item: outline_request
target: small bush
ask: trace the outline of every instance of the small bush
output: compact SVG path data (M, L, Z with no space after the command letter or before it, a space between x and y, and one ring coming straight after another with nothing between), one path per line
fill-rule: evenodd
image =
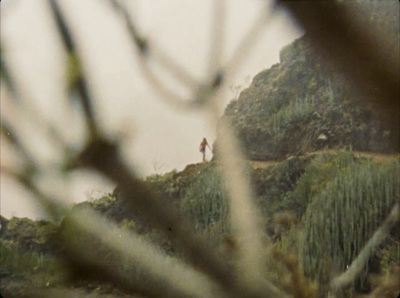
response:
M326 284L334 271L344 271L351 262L358 254L369 239L386 218L399 195L400 185L400 161L390 164L375 164L369 161L365 161L360 164L350 164L348 168L343 169L326 187L320 194L313 198L307 209L304 220L305 233L302 256L305 269L308 276L319 281L321 285ZM360 288L366 288L365 273L360 276Z
M65 272L60 263L55 258L51 258L41 253L29 252L22 252L17 250L13 247L4 242L0 242L0 261L2 274L9 275L13 277L17 277L29 280L38 287L53 285L62 281L65 277Z
M297 98L293 100L286 106L281 109L271 117L267 126L271 135L276 136L282 134L291 121L300 121L305 119L309 116L315 111L314 102L313 98L306 97L304 98Z
M400 240L398 241L391 239L390 243L386 245L381 249L379 250L378 255L381 259L380 263L381 271L386 273L389 272L390 268L396 266L400 267Z
M182 201L182 206L184 211L192 221L197 229L204 232L212 230L222 234L226 231L225 224L228 213L228 197L223 187L221 177L214 168L209 168L200 174L202 175L192 184L185 191Z
M294 190L288 193L285 197L283 203L286 207L296 212L299 217L304 213L311 199L325 189L328 183L332 181L340 172L344 172L350 165L356 163L356 161L352 153L348 152L343 152L336 155L328 154L323 154L315 157L306 168L304 173L298 180Z

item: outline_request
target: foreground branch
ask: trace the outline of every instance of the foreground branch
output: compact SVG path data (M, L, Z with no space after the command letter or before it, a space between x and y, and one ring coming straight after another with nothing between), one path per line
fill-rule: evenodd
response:
M376 248L378 246L384 241L389 234L391 228L395 226L400 220L400 204L396 203L388 217L382 225L374 234L361 251L357 257L352 263L350 267L344 273L337 277L332 280L331 285L332 290L335 294L340 296L340 293L353 282L359 273L360 273L368 259L369 259Z
M92 141L83 152L79 159L81 165L95 169L117 183L120 187L123 200L127 208L133 212L139 211L147 223L153 224L162 231L169 230L168 236L176 240L184 252L186 259L192 266L205 273L223 288L228 293L230 297L263 297L267 298L278 297L285 297L280 291L271 285L266 285L261 289L256 289L252 287L245 281L239 278L228 264L226 259L223 255L214 252L206 242L193 233L193 228L189 221L185 219L182 215L170 205L166 199L162 200L150 192L135 176L120 157L118 145L112 143L107 140L100 139Z

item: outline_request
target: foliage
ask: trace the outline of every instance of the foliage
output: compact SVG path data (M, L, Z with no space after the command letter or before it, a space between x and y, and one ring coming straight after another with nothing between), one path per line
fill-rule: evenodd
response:
M284 133L285 129L290 123L292 121L300 121L304 120L312 114L314 110L314 101L312 97L310 98L307 97L303 98L297 98L284 107L283 107L276 113L272 115L267 125L271 135L277 137Z
M62 281L65 277L65 273L60 263L54 258L47 256L42 253L18 251L8 243L1 241L0 244L0 261L2 268L0 270L3 274L3 276L11 275L13 277L23 278L31 281L37 286L46 286L53 285Z
M157 174L146 177L146 182L147 182L151 184L163 183L172 180L173 178L177 173L176 169L173 170L163 175L159 174Z
M67 72L67 78L68 86L72 88L78 82L82 75L82 71L79 59L77 54L72 52L70 52L69 54L68 52Z
M281 159L291 155L320 150L324 148L342 148L344 144L351 146L353 150L382 152L397 151L397 147L392 144L396 143L391 141L396 133L391 127L387 119L368 106L355 104L360 100L352 85L329 65L313 47L306 34L281 50L281 63L259 73L253 80L252 84L240 94L239 99L231 102L225 110L225 117L229 118L236 134L243 144L249 158L258 160ZM322 133L327 137L323 142L317 139Z
M352 153L348 152L340 152L337 154L332 154L326 153L315 157L305 169L304 173L298 180L293 191L287 193L282 204L287 208L293 210L300 217L305 211L311 199L325 189L328 183L332 181L338 174L346 170L351 164L356 163L356 161Z
M142 215L150 224L156 217L160 231L167 238L179 241L185 259L175 272L170 256L160 254L137 235L118 228L105 217L96 215L89 210L71 214L65 220L59 236L63 242L66 263L77 278L86 278L114 283L118 287L145 291L146 296L162 296L177 297L162 290L181 293L178 297L198 296L277 297L287 296L304 297L315 297L314 287L304 278L299 262L288 255L277 253L271 257L277 265L266 270L277 269L273 278L261 274L260 265L269 246L263 246L261 228L251 220L255 212L251 209L250 195L240 195L240 182L247 182L243 175L229 181L232 191L239 194L240 199L230 201L235 210L244 211L236 218L235 235L228 242L231 247L231 258L224 259L221 255L217 255L204 239L197 238L195 233L163 196L181 198L180 189L185 189L182 204L184 210L199 230L216 238L226 234L229 209L222 179L214 167L195 174L197 178L192 181L172 172L164 177L157 176L142 184L123 158L121 142L103 129L103 123L99 123L97 102L110 96L100 97L99 80L87 75L98 59L83 61L88 71L82 74L80 60L86 56L75 50L76 42L84 49L84 37L77 40L56 1L49 1L50 8L65 47L70 54L68 58L67 83L73 96L81 105L82 116L87 130L86 137L71 155L67 154L52 165L68 163L71 169L91 168L117 183L126 196L125 201L110 196L90 203L95 210L119 221L121 225L140 233L140 226L123 211ZM346 82L331 82L331 69L321 64L321 60L305 39L300 39L282 52L282 62L257 76L252 87L245 90L237 101L227 108L227 116L231 117L237 135L244 141L250 157L260 159L283 158L322 148L357 145L360 150L390 150L395 132L387 131L382 121L369 121L368 112L360 111L348 104L341 104L347 100L356 101L353 94L344 94ZM304 238L296 239L290 227L297 219L291 212L272 215L274 223L280 226L281 243L287 253L291 246L304 247L302 254L306 273L324 286L329 280L328 269L344 270L345 266L354 259L373 231L382 221L398 194L399 188L399 165L380 166L367 162L338 162L327 159L309 169L288 200L293 203L298 195L301 208L308 210L304 220ZM225 77L230 77L233 64L222 65L217 57L211 57L218 71L217 75L198 82L180 71L160 55L154 57L152 47L138 31L134 20L118 1L112 1L125 31L139 51L141 69L153 87L168 97L172 97L177 105L197 107L206 106L209 111L213 110L212 102L218 102L220 91ZM58 194L46 192L45 184L66 178L64 172L60 173L41 163L33 163L32 168L40 173L56 175L56 180L40 181L16 169L9 174L34 194L41 203L49 209L57 209ZM192 102L183 102L154 78L158 78L151 65L158 60L163 65L185 85L194 96ZM279 186L264 193L278 199L295 185L299 177L296 163L286 162L280 169ZM6 262L19 258L13 270L18 271L26 264L45 270L43 255L22 257L6 247L1 247ZM61 137L53 139L67 152L70 148L64 142L61 132L51 123L43 129ZM26 143L12 142L23 160L30 161L31 157ZM393 264L393 245L383 249L382 267ZM371 79L370 90L384 90L388 86ZM36 92L27 85L25 92L14 92L34 99ZM24 243L33 244L36 239L46 242L50 238L37 235L26 237L30 241ZM160 189L164 190L154 196L145 188ZM25 231L17 226L10 222L10 231ZM149 276L141 276L140 265L149 271ZM323 143L319 142L321 133L330 141ZM332 45L340 45L342 41L338 35ZM215 33L214 40L224 39L222 34ZM350 82L364 90L354 77ZM366 51L376 51L366 43ZM217 41L213 52L218 53L219 46ZM246 55L246 48L239 47L240 52ZM333 27L343 29L344 22ZM310 36L316 33L310 25ZM210 295L203 294L208 286ZM187 272L193 275L186 281ZM360 68L366 60L361 58ZM378 73L377 77L389 80ZM373 21L379 14L371 16ZM40 87L47 85L32 83Z
M50 251L54 249L54 247L49 247L47 244L52 237L55 233L57 229L57 225L53 223L44 220L34 221L30 219L26 218L11 218L2 228L2 239L9 241L12 241L13 246L17 249L31 250L38 252L46 252Z
M381 257L380 265L381 269L383 272L387 272L394 266L400 266L400 239L396 240L398 241L392 239L390 244L386 245L380 250L379 250L377 254Z
M304 267L308 276L317 280L322 285L326 285L333 272L345 270L386 217L399 195L400 183L400 161L389 164L375 164L369 161L365 161L359 164L354 163L343 169L338 174L326 187L323 191L312 199L307 209L304 219L305 231L302 256ZM364 281L360 286L365 286Z
M266 218L271 218L275 212L279 212L287 210L293 207L286 204L283 200L287 194L293 190L298 180L302 177L305 168L309 161L305 158L299 158L293 157L269 168L256 170L252 177L253 188L255 189L257 196L257 202L262 214Z
M204 232L212 230L218 234L226 232L225 222L227 218L229 209L228 204L228 197L226 192L223 187L223 182L221 177L217 170L218 169L210 168L201 173L201 176L192 184L187 188L182 199L182 206L184 211L193 222L197 229Z

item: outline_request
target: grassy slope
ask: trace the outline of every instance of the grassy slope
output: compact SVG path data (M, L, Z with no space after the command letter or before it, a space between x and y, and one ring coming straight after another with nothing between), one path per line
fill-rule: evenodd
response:
M303 223L307 221L307 206L319 199L321 194L332 188L332 183L341 176L350 165L359 166L367 163L382 166L395 164L398 157L394 156L328 151L309 153L301 157L293 157L285 161L263 163L250 161L246 172L250 177L256 201L263 216L266 233L282 251L300 254L302 252L292 247L304 246L297 237L293 237L293 231L305 232ZM224 246L230 230L226 222L226 215L229 211L223 186L223 181L220 175L220 167L217 161L199 164L190 165L181 172L173 171L164 175L150 176L143 182L160 197L167 196L174 199L178 208L180 207L192 217L196 219L198 231L215 243ZM12 219L2 230L0 238L3 282L1 286L3 290L15 286L15 282L19 281L26 286L41 287L62 285L66 282L64 273L57 260L51 253L54 249L51 236L58 227L44 222L32 222L26 219ZM142 229L134 219L120 211L124 209L118 197L108 195L100 199L84 203L114 220L121 225L138 232L164 249L167 253L174 254L179 253L174 248L174 244L153 229ZM375 257L380 265L374 268L375 272L386 270L393 264L399 264L399 239L394 236L380 249ZM95 287L108 288L102 284ZM383 212L387 212L388 206Z

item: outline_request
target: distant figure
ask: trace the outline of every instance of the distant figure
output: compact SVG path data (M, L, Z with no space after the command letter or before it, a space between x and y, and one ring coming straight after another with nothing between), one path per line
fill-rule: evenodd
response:
M211 150L212 150L207 141L206 138L203 138L202 142L200 144L200 151L203 155L203 162L207 161L206 160L206 147L207 145L211 152Z

